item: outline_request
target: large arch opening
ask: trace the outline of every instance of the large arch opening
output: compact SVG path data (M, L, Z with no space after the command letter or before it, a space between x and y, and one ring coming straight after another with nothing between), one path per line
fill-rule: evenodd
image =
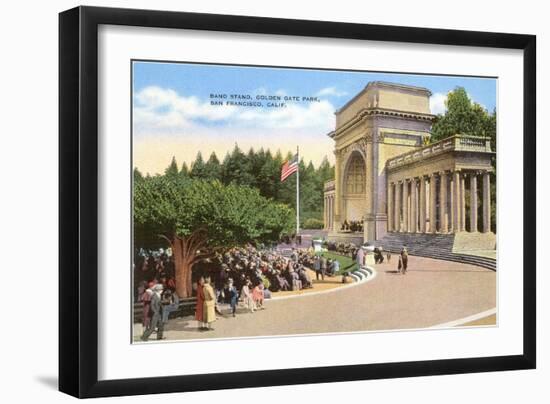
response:
M344 230L362 231L363 222L366 206L366 166L364 158L358 151L353 151L348 160L344 171L343 186L344 215L345 221L348 225L348 229Z

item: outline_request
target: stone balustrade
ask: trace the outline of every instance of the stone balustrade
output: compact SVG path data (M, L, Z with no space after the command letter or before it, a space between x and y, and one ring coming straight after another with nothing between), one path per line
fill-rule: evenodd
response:
M435 143L407 153L402 154L394 158L388 159L387 164L388 169L392 169L410 164L436 155L441 153L445 153L451 151L491 152L490 138L486 137L480 137L464 135L455 135Z

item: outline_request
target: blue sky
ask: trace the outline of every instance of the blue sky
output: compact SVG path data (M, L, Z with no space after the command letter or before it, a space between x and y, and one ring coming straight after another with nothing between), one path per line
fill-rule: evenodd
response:
M394 73L349 72L318 70L292 69L213 65L166 63L134 62L134 91L138 92L148 86L156 86L170 88L181 94L191 94L207 99L211 92L250 92L262 87L273 92L282 89L300 94L316 94L320 88L334 87L348 96L325 96L338 108L359 91L370 81L386 81L425 87L431 90L433 94L439 93L445 94L458 86L464 87L473 100L485 106L489 111L493 111L496 104L496 80L487 78L444 76L398 74Z
M172 152L179 161L191 162L199 149L206 156L213 151L221 157L237 143L245 149L249 148L292 149L288 143L300 143L311 151L304 156L317 163L324 157L332 158L332 144L326 134L334 128L334 112L365 87L369 81L385 81L424 87L432 91L431 104L432 113L444 113L444 100L448 92L459 86L464 87L472 100L479 103L492 112L496 104L497 79L466 77L295 69L175 63L134 62L133 68L134 92L133 106L134 116L133 128L135 144L134 153L136 165L140 164L145 172L157 172L165 161L170 161ZM317 97L317 102L286 102L286 108L270 108L263 101L261 107L212 106L210 94L249 94L255 99L256 95L305 96ZM307 147L314 144L318 147Z

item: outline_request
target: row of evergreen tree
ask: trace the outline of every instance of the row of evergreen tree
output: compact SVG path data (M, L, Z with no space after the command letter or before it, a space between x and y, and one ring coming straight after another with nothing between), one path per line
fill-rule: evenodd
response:
M293 155L289 151L284 157L279 150L274 154L269 150L259 149L257 151L251 148L246 154L236 144L231 153L227 153L222 163L213 151L206 162L200 151L189 167L184 161L180 168L174 156L164 175L187 177L208 180L218 180L222 183L227 185L232 183L257 188L262 196L287 204L295 211L296 205L296 185L295 174L281 183L280 179L281 167L285 160L291 159ZM334 168L325 157L317 168L311 161L306 164L302 158L300 162L300 214L302 226L313 227L318 227L322 225L323 209L323 188L326 181L334 178ZM134 173L134 180L139 181L143 176L136 167Z

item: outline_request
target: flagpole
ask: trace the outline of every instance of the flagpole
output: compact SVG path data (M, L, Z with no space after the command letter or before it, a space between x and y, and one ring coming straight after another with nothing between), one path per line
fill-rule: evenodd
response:
M300 224L299 217L300 206L299 201L299 167L300 161L299 150L299 146L297 146L297 161L296 184L296 237L297 235L298 237Z

